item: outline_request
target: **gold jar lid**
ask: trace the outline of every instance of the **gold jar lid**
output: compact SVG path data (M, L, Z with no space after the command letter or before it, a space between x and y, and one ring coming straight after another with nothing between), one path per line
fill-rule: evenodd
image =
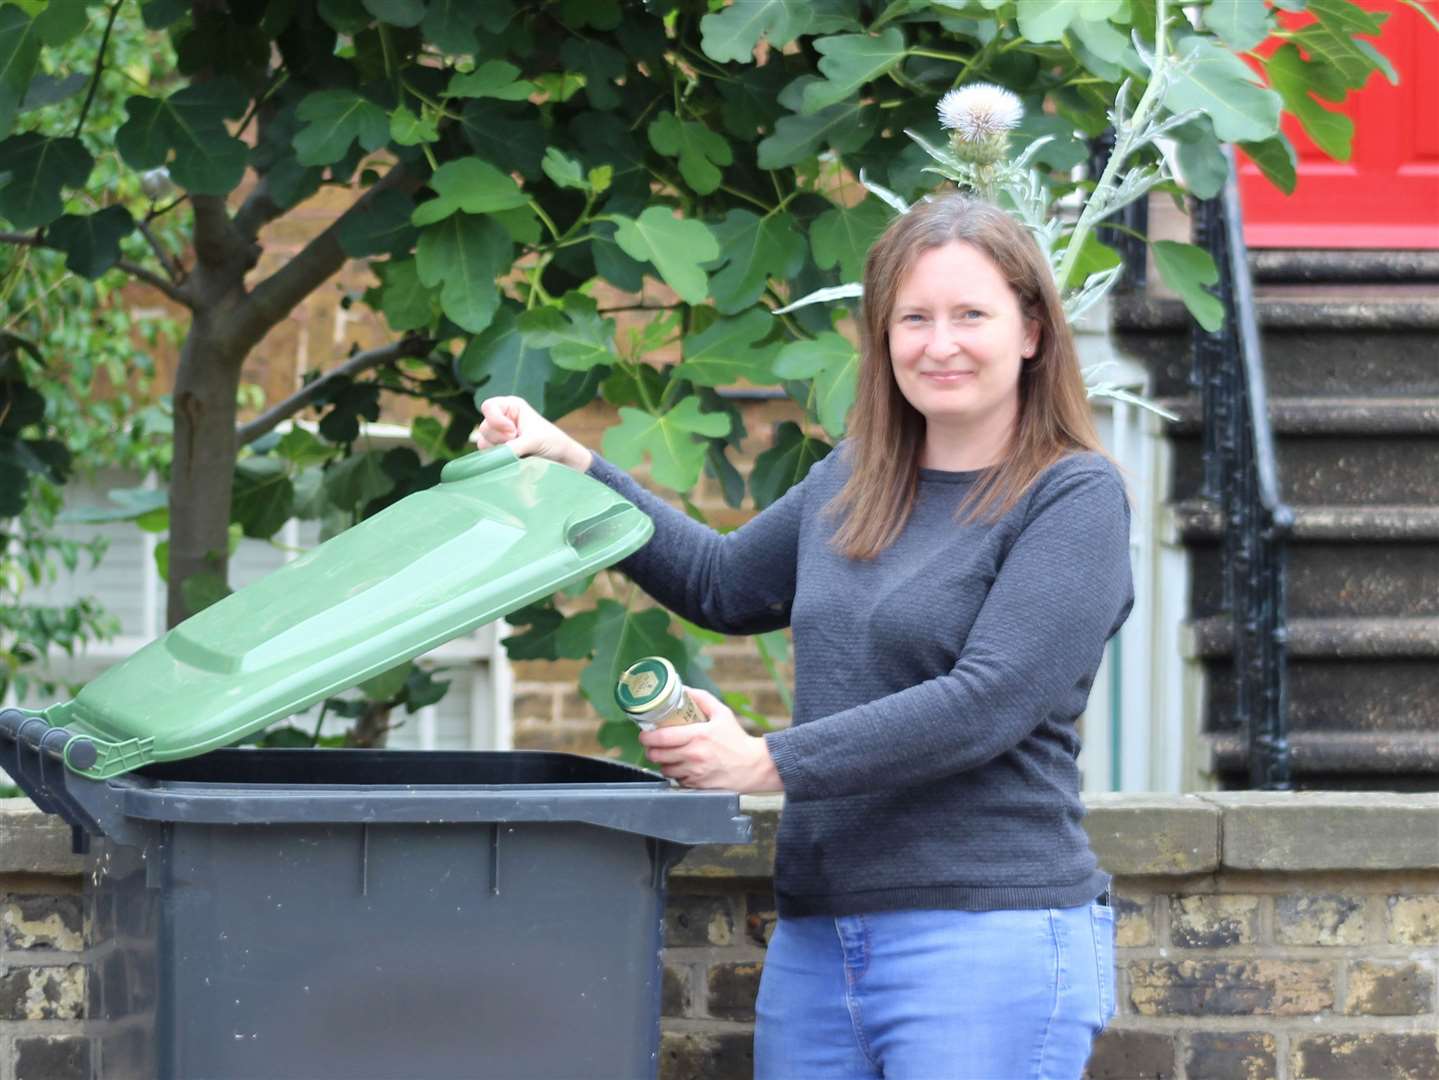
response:
M642 714L661 707L670 700L679 681L678 674L672 663L663 657L646 657L627 668L621 676L615 690L615 699L620 708L629 714Z

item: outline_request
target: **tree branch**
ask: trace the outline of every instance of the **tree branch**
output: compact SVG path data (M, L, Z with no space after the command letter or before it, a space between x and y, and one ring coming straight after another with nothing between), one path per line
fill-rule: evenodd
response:
M427 355L435 347L434 339L418 335L411 335L377 348L355 354L341 364L312 381L290 397L272 407L254 420L240 426L237 431L238 445L246 445L260 437L322 396L330 383L343 378L351 378L365 371L405 358L418 358Z
M191 309L195 306L187 291L149 270L125 260L119 260L115 266L157 289L173 301Z
M184 269L179 260L166 251L153 231L144 220L136 222L138 227L150 245L160 263L167 273L172 281L178 283L184 278Z
M256 239L259 231L263 226L281 215L285 211L269 195L267 177L262 176L235 215L234 224L242 236L251 241Z
M236 239L233 224L229 217L223 197L194 195L191 199L194 217L194 242L197 259L204 265L221 266L227 262Z
M194 302L187 292L163 277L143 267L123 259L116 262L115 267L152 286L177 303L193 310ZM48 242L41 235L0 232L0 242L59 251L65 250Z
M234 327L241 340L257 342L311 292L340 269L347 257L338 239L339 232L346 222L367 212L371 202L381 191L395 189L413 191L422 181L403 166L396 164L345 212L282 267L254 287L234 321Z

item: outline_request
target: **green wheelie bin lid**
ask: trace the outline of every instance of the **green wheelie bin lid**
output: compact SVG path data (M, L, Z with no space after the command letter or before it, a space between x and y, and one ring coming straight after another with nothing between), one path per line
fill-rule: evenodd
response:
M252 584L201 611L88 683L73 700L43 710L43 722L69 733L62 756L70 770L100 780L155 762L190 757L227 745L623 558L644 544L654 527L646 515L607 486L574 470L537 458L520 459L503 446L448 463L439 486L410 495Z

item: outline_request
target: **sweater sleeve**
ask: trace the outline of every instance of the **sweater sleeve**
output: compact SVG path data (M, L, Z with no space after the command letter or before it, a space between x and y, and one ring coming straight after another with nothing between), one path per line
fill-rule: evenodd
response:
M664 607L707 629L730 634L761 633L789 625L795 590L797 554L806 487L822 462L774 503L732 533L723 534L695 520L644 488L624 471L595 454L588 474L611 487L651 516L655 533L643 548L619 563L619 568Z
M1134 601L1128 552L1128 501L1119 477L1109 470L1090 470L1054 479L1034 494L1023 528L1008 551L951 671L868 703L765 736L789 800L823 799L923 783L984 765L1023 741L1048 715L1081 711L1107 639L1119 628Z

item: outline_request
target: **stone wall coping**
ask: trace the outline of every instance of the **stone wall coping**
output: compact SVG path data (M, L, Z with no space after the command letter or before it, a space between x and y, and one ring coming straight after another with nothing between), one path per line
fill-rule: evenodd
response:
M1305 871L1350 870L1439 870L1439 793L1331 792L1208 792L1201 798L1223 811L1222 837L1223 865L1231 869Z
M70 876L82 873L85 857L71 853L71 827L59 817L42 812L27 797L0 799L0 873L15 873Z
M1103 868L1118 876L1203 874L1221 870L1324 871L1439 870L1439 793L1329 792L1215 792L1190 794L1124 793L1085 795L1085 826ZM84 859L70 852L70 827L60 818L44 813L26 798L0 800L0 873L71 876L82 872ZM712 845L694 848L674 870L674 876L764 878L770 874L783 795L743 796L741 808L754 819L755 843L743 845Z

